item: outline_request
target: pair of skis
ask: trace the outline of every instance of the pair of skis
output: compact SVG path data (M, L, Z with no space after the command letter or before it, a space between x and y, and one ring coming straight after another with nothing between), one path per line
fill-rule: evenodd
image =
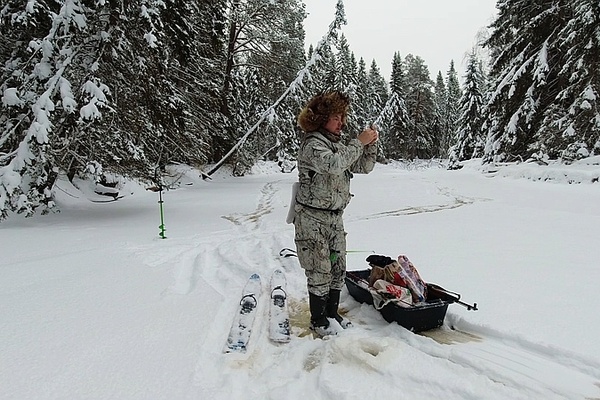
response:
M257 274L252 274L243 289L240 304L232 324L224 350L225 353L237 352L244 353L246 352L258 308L258 303L262 290L261 277ZM280 269L277 269L271 274L270 285L269 318L269 337L271 341L278 343L286 343L290 341L290 331L289 314L287 306L286 280L284 272Z

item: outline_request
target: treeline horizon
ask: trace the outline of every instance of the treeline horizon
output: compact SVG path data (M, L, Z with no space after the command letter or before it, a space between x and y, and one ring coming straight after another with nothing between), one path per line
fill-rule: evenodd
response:
M490 65L484 65L475 48L471 50L462 86L451 59L445 75L440 72L432 79L425 61L417 55L394 53L390 80L383 78L376 60L369 64L354 55L342 31L345 20L343 1L339 0L327 35L314 47L305 52L304 5L298 0L133 1L52 1L21 2L2 0L0 10L2 112L0 116L0 220L14 212L32 215L37 211L48 212L54 207L52 189L59 176L92 178L101 183L115 174L162 186L165 168L172 163L201 167L216 163L230 163L235 174L244 175L257 160L274 160L284 166L294 162L300 138L295 116L309 98L321 91L341 90L350 95L353 104L347 131L350 135L376 120L380 128L379 161L391 159L449 158L451 168L460 168L460 162L477 157L485 163L532 160L543 162L553 159L569 162L600 153L600 117L597 107L600 44L599 5L590 0L530 2L498 0L498 16L490 27L489 38L480 44L490 55Z

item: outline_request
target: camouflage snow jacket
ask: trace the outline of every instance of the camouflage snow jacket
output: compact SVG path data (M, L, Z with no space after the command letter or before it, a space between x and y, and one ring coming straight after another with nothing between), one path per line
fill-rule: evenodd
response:
M373 170L376 158L376 145L365 146L357 139L351 139L347 145L329 140L329 133L312 132L306 134L299 151L298 158L299 187L296 197L297 204L311 208L324 210L339 211L343 210L349 202L351 197L350 190L350 181L353 173L368 173Z

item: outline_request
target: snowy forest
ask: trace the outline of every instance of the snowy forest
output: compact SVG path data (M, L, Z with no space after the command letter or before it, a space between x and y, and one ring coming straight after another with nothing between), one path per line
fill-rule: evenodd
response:
M347 134L375 122L380 130L379 160L446 158L450 168L460 168L462 161L474 159L487 163L561 160L566 163L600 153L600 115L597 99L600 88L600 3L595 0L498 0L498 14L478 48L464 50L470 53L461 85L454 61L448 59L448 70L432 78L425 60L415 54L403 54L399 48L392 60L366 60L354 54L342 31L346 22L343 1L339 0L321 41L307 45L302 24L307 14L301 0L215 0L209 1L151 0L122 1L104 0L0 0L0 41L2 110L0 116L0 221L13 213L46 213L53 209L53 185L59 177L93 179L108 186L120 175L162 187L165 168L175 163L201 168L228 163L236 175L244 175L257 160L277 161L284 171L292 171L299 138L296 116L301 106L317 92L336 89L349 93L352 102ZM390 81L382 76L377 62L392 62ZM482 49L487 55L485 63L479 55Z

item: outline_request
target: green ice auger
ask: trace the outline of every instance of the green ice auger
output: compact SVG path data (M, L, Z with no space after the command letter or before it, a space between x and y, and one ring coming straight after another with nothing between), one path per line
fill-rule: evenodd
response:
M160 231L159 234L160 238L164 239L166 238L165 231L166 231L164 223L163 199L162 198L162 187L163 186L159 187L159 199L158 204L159 202L160 216L160 223L159 227Z

